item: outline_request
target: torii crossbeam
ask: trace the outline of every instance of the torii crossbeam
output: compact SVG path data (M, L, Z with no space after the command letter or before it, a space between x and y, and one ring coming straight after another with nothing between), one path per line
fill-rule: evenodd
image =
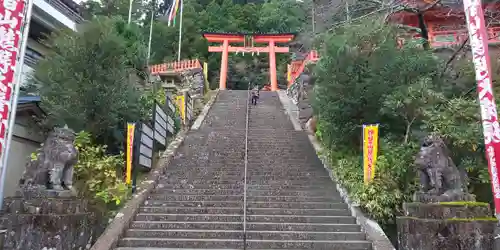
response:
M220 80L219 89L223 90L226 89L226 85L228 64L228 56L229 52L252 53L269 53L269 70L270 74L271 90L274 91L278 90L276 67L276 57L275 53L289 53L289 47L283 47L275 46L279 43L286 43L290 42L295 38L295 34L290 33L268 34L244 34L222 33L202 33L208 42L213 42L222 43L222 46L209 46L208 51L211 52L222 52L222 56L220 74ZM230 43L243 43L243 46L230 46ZM253 45L258 43L263 43L268 46L256 47Z

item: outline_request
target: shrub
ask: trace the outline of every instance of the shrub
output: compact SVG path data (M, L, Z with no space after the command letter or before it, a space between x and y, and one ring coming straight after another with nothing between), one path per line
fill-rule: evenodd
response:
M388 140L381 140L379 154L376 167L376 174L374 180L367 185L364 184L363 176L362 157L361 153L350 152L346 150L338 149L337 153L330 153L330 161L332 164L332 169L338 182L342 184L348 191L352 200L359 204L360 208L369 214L369 216L385 225L393 223L396 215L400 212L403 202L409 201L416 187L414 179L415 173L412 168L413 156L418 149L415 144L399 144L393 143Z
M91 136L88 132L81 131L76 135L75 145L79 152L79 159L77 164L74 168L74 172L75 186L81 195L94 200L107 206L112 209L117 207L123 201L127 199L130 192L128 187L123 180L122 170L125 165L123 153L116 155L106 155L106 145L96 145L92 143Z

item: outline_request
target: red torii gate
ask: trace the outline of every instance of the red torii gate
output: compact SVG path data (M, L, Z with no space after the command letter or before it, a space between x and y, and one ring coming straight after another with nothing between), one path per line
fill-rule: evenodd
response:
M289 53L289 47L279 47L275 45L278 43L287 43L293 40L296 35L291 33L267 34L245 34L223 33L202 33L208 42L215 42L222 43L222 46L209 46L208 51L211 52L222 52L219 89L223 90L226 89L226 84L228 64L228 56L229 52L254 53L269 53L269 70L270 74L271 90L274 91L278 90L276 67L276 57L275 53ZM267 43L269 46L261 47L254 47L254 43ZM230 46L230 43L244 43L244 47L238 46Z

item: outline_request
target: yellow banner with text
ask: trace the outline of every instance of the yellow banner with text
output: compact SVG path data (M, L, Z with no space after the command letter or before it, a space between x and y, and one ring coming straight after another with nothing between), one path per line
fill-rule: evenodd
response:
M126 163L126 183L129 184L131 183L132 173L133 152L134 139L135 127L135 123L127 123L127 142L126 148L127 146Z
M363 160L364 180L365 185L370 182L374 179L376 170L376 163L378 150L379 124L373 125L363 125Z

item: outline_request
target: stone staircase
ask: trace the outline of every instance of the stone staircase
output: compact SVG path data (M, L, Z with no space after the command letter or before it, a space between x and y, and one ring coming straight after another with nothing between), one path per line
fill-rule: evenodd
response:
M117 250L204 249L243 249L246 241L246 249L289 249L370 250L371 246L340 197L303 131L294 131L292 124L283 111L276 92L261 92L261 97L257 106L251 106L249 116L247 182L246 240L244 237L244 210L245 136L247 91L221 91L217 100L199 130L189 132L184 143L178 150L167 171L140 210L120 241Z

